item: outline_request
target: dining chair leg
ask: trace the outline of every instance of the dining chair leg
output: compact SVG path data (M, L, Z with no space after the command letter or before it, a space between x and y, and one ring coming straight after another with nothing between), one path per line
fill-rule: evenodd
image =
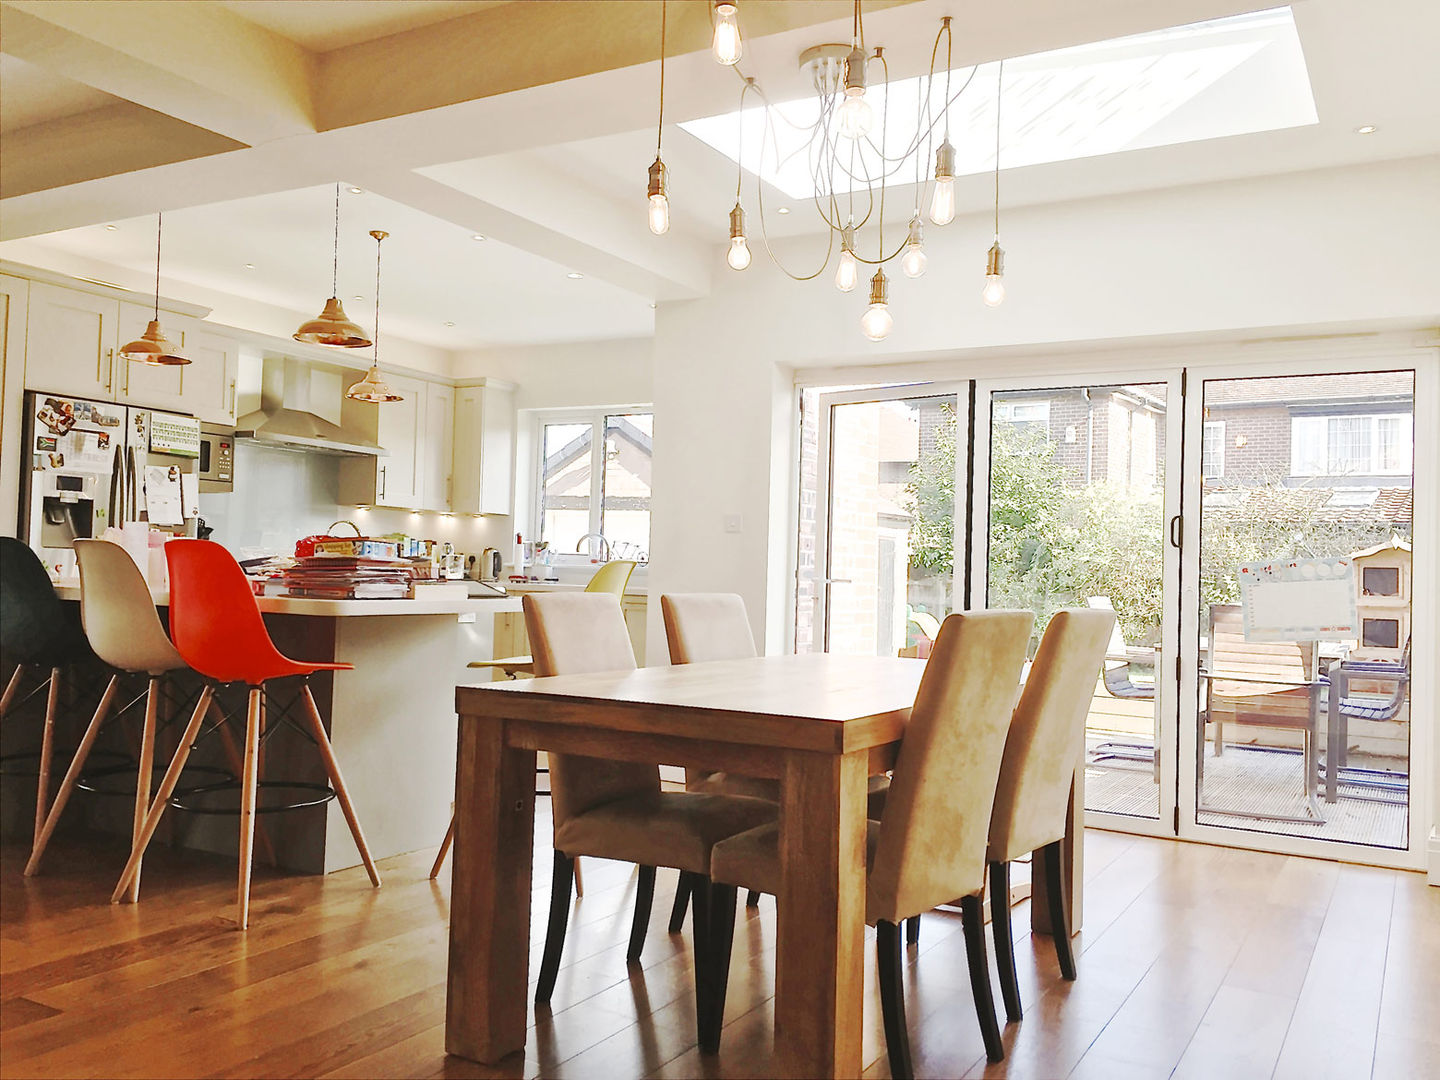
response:
M1009 862L995 861L989 864L991 919L996 959L1007 1023L1018 1023L1023 1016L1019 994L1015 963L1009 894L1010 890Z
M535 998L535 1005L548 1004L557 978L570 911L575 860L558 851L554 851L549 919Z
M905 920L905 943L907 947L910 946L918 945L920 933L920 915L915 915Z
M691 899L692 950L695 969L695 1012L697 1020L697 1039L703 1036L708 1024L707 1018L713 998L713 965L711 959L715 952L711 936L712 932L710 883L708 876L696 874Z
M152 801L140 834L133 843L130 856L110 899L111 904L117 903L125 894L147 846L157 828L187 760L214 693L214 688L208 685L203 689L191 718L180 740L175 754Z
M56 667L51 670L43 729L38 776L35 818L32 847L38 845L49 806L49 783L53 760L54 728L61 682L62 668Z
M432 880L438 876L452 845L455 833L455 817L453 813L443 840L428 876Z
M53 802L48 810L39 835L36 839L29 859L24 869L24 876L33 876L37 873L41 859L78 780L96 738L108 715L120 685L120 674L114 674L110 679L90 723L85 732Z
M146 697L146 709L138 759L135 801L132 834L132 848L140 836L148 810L153 776L154 752L159 703L161 691L161 681L159 677L150 677ZM132 903L138 902L142 863L137 861L126 898Z
M259 734L264 706L264 696L262 687L251 687L249 691L242 780L238 847L239 855L236 920L238 929L245 930L248 924L253 848L253 835L257 796Z
M1061 841L1056 841L1042 848L1050 920L1057 956L1063 979L1070 981L1076 980L1077 974L1071 939L1069 911L1064 877Z
M307 681L301 695L316 743L326 768L327 773L372 886L380 887L381 880L369 850L357 815L309 686Z
M27 667L23 664L18 664L12 674L0 699L0 718L7 714L21 686Z
M709 889L709 914L710 932L707 950L707 968L709 1007L699 1018L699 1049L704 1053L718 1053L723 1026L736 913L737 887L713 883Z
M681 932L694 884L694 875L687 871L680 871L675 896L668 928L668 932L672 934Z
M648 926L652 910L656 868L652 866L640 865L639 871L635 904L626 962L638 961L647 935Z
M998 1062L1004 1059L1004 1051L993 1001L984 931L983 903L979 894L961 898L962 925L970 977L977 1015L989 1062Z
M897 1080L911 1080L914 1074L905 1015L900 927L894 923L882 920L876 922L876 944L877 970L880 992L883 1024L891 1076Z
M747 890L746 907L752 909L758 909L761 893L756 890Z
M578 855L574 860L573 875L575 897L579 898L584 898L584 886L582 868Z

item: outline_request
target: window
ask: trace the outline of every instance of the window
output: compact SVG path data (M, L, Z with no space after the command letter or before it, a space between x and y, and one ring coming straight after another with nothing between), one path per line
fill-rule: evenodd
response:
M603 557L648 560L653 422L653 413L638 411L595 411L542 417L539 427L540 462L535 534L539 540L548 542L558 561L588 561Z
M997 422L1020 424L1034 424L1048 429L1050 410L1050 400L1018 399L1020 400L995 400L993 406L993 419Z
M1291 420L1291 474L1299 476L1392 475L1409 475L1412 465L1413 439L1412 417L1408 414L1389 415L1297 416Z
M1225 442L1226 421L1206 421L1203 428L1201 468L1203 479L1216 479L1224 476Z

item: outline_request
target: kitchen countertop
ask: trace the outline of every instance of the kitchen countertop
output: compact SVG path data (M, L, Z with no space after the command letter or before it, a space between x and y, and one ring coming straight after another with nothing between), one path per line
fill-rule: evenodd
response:
M587 586L583 583L544 581L536 581L516 582L507 580L502 583L510 593L515 594L542 592L582 592ZM648 588L643 585L628 585L624 595L643 598L648 596Z
M520 603L516 597L423 599L371 599L339 600L277 596L262 596L255 598L262 613L302 615L324 617L457 615L483 612L520 611ZM57 583L56 591L62 600L78 601L81 597L78 579ZM151 589L151 593L157 606L166 606L169 601L168 591Z

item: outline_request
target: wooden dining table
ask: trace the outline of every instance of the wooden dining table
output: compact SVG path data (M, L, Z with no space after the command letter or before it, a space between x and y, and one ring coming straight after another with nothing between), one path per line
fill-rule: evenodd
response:
M489 1065L524 1048L527 1029L536 752L543 751L724 771L781 780L780 834L782 875L777 904L775 1068L783 1076L848 1077L861 1074L867 777L892 768L926 662L913 659L815 654L764 657L456 687L459 740L446 1025L446 1052Z

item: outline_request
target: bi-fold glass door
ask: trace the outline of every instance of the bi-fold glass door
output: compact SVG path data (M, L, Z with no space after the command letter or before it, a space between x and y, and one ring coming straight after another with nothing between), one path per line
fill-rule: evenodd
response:
M1021 607L1036 611L1034 647L1054 611L1067 606L1111 607L1118 621L1088 706L1084 765L1086 821L1092 826L1400 865L1419 865L1426 770L1433 712L1411 704L1434 700L1433 672L1412 667L1435 620L1433 540L1416 522L1434 521L1436 483L1436 370L1397 358L1122 372L879 388L809 396L804 440L796 648L924 657L944 615L968 607Z

